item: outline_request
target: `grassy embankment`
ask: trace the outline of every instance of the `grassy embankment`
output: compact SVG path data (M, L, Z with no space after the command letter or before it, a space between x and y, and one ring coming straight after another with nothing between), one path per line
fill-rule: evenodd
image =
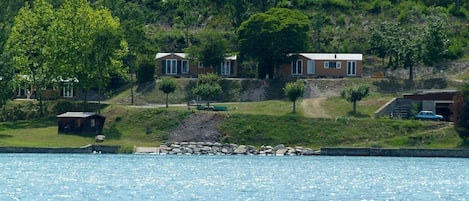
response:
M316 148L323 147L396 147L429 148L459 148L463 146L461 142L450 123L426 122L411 120L405 120L375 119L371 118L375 110L379 108L386 97L374 95L358 103L359 115L350 115L351 104L337 97L330 98L325 101L323 107L334 117L328 118L306 118L302 113L303 108L300 107L297 114L291 114L292 107L291 102L283 101L272 101L237 103L229 104L230 111L224 113L227 117L225 123L219 127L225 133L222 142L259 145L274 145L282 143L288 145L298 145ZM164 141L169 130L193 112L185 107L155 108L151 109L130 107L122 105L111 105L103 110L103 114L107 116L105 133L108 139L102 144L111 145L120 145L128 150L135 146L155 146ZM0 146L62 147L78 147L88 144L95 143L93 137L83 137L72 135L58 135L55 117L32 121L23 121L0 123ZM149 125L152 129L152 134L146 134L146 129Z

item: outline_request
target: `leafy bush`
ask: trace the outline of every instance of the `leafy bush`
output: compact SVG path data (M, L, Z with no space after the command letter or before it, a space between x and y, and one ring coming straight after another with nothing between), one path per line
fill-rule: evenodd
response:
M146 63L141 64L137 70L137 79L138 83L154 82L155 67L152 63L148 62L144 62Z

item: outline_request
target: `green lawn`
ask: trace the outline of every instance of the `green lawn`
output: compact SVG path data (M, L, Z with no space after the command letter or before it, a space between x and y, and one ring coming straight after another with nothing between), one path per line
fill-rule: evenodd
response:
M333 118L307 118L302 115L301 103L297 103L298 113L292 114L292 102L279 100L255 102L229 103L216 103L215 105L228 105L229 111L217 113L226 115L225 122L219 127L224 136L221 142L258 145L272 145L283 144L291 146L297 145L315 148L326 147L399 147L422 148L456 148L465 147L455 132L451 123L408 120L391 120L386 118L376 119L372 118L374 112L393 97L375 94L358 103L358 115L350 113L353 105L338 97L332 97L325 100L323 107ZM104 132L106 136L105 145L120 145L130 150L135 146L156 146L164 142L167 138L167 133L180 122L194 112L204 112L182 106L166 108L139 108L126 105L110 105L102 111L106 118L106 123ZM57 147L78 147L95 143L94 138L72 135L57 134L57 122L55 117L31 121L0 122L0 146ZM147 128L151 128L151 133L147 134Z
M94 143L94 138L77 136L75 135L61 135L57 134L57 126L43 126L45 127L31 128L18 128L8 129L0 131L0 146L12 146L35 147L79 147L85 145ZM5 128L5 122L0 125L1 128Z
M329 115L333 117L345 117L349 116L362 117L366 117L370 118L374 117L374 112L375 112L386 103L394 97L391 95L383 95L376 93L365 98L357 103L357 114L352 114L353 108L353 104L347 101L340 97L333 97L327 98L325 102L323 103L322 107L325 108Z

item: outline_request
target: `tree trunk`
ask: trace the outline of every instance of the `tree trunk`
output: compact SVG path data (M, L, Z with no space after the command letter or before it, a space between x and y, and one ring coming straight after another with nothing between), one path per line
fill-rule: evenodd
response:
M168 99L169 93L166 93L166 108L168 108Z
M130 77L131 81L131 86L130 90L131 94L131 105L134 105L134 93L133 88L134 84L133 79L133 70L131 69Z
M85 89L84 92L84 104L87 104L88 90L89 89Z
M353 104L353 112L355 115L356 111L356 102L358 101L354 101Z
M413 82L413 66L411 66L413 65L409 66L409 81L412 82Z
M39 108L40 112L39 110L40 114L39 113L40 117L43 117L44 116L43 105L42 97L40 89L38 93L37 91L39 102Z
M296 113L296 101L293 101L293 113Z

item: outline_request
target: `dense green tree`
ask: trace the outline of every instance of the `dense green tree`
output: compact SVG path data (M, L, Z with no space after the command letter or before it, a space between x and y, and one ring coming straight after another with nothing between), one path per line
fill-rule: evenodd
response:
M0 54L4 48L4 45L8 38L11 28L12 27L14 22L15 16L21 7L24 6L24 1L12 0L4 0L0 1Z
M181 26L184 31L184 35L186 40L186 47L190 46L191 43L190 38L189 30L193 27L194 27L198 24L198 20L199 12L198 14L199 9L194 9L197 8L197 1L187 0L182 0L178 2L178 6L176 10L177 14L177 16L175 20L177 24Z
M166 97L166 108L168 108L168 101L169 93L173 93L176 89L177 85L177 82L175 78L171 77L163 77L158 84L159 84L158 89L164 93L165 93Z
M424 61L425 64L429 65L441 61L448 49L448 42L444 32L435 27L441 27L440 22L433 22L419 26L403 26L399 23L387 22L382 22L379 26L370 28L370 50L377 56L383 59L387 57L389 58L388 67L396 68L401 67L409 70L409 81L413 82L414 72L414 66ZM440 25L432 25L433 23L440 24Z
M348 101L349 102L353 103L353 113L356 113L356 103L364 98L369 95L370 91L369 87L365 85L362 85L354 88L352 87L341 91L341 97Z
M447 30L446 26L447 22L441 17L430 17L423 31L422 42L422 50L423 50L422 54L423 64L431 66L440 62L444 59L447 54L449 45L449 40L447 34Z
M144 58L140 60L137 65L138 66L136 74L137 80L138 83L141 84L149 82L154 82L155 78L155 64L154 64L152 59L146 58Z
M453 111L452 119L455 123L454 126L461 139L465 140L469 139L469 85L465 84L462 89L457 92L453 100L454 102L452 106L452 113Z
M370 46L370 51L378 57L384 60L387 56L389 59L387 67L396 67L398 62L393 62L397 57L398 50L396 50L400 47L399 38L399 34L402 32L400 28L400 24L386 21L381 22L376 26L372 26L370 29L370 36L369 40Z
M35 96L40 102L39 107L40 115L43 116L42 92L41 89L49 82L53 79L51 66L47 64L48 58L48 53L45 49L49 44L47 38L50 25L54 18L54 11L51 4L48 3L44 0L34 0L32 6L27 2L20 10L15 18L14 24L5 47L7 54L11 55L11 64L14 65L18 72L27 76L35 91Z
M298 53L308 49L309 40L310 24L307 16L300 11L281 8L273 8L264 13L253 14L248 20L243 22L238 30L239 34L240 53L242 57L253 58L259 62L258 76L262 77L267 74L271 77L278 76L278 69L281 64L290 61L288 55L292 53Z
M139 63L142 63L146 57L154 57L155 48L148 44L151 43L145 35L145 30L144 26L147 21L147 17L150 16L148 9L144 4L136 1L118 0L97 0L93 5L97 9L104 7L109 9L114 16L118 17L128 45L128 54L123 61L125 66L129 67L129 73L132 78L137 70Z
M13 81L14 69L10 67L12 66L5 63L3 59L2 58L0 61L0 108L2 108L7 101L13 97Z
M220 63L224 61L227 55L227 42L224 38L221 32L205 30L200 33L200 43L196 45L191 46L185 50L188 54L190 59L200 61L207 67L215 67L220 65Z
M227 0L226 3L226 9L230 14L231 25L236 28L240 26L242 22L246 20L248 18L249 0Z
M222 93L222 88L219 83L220 79L221 78L217 75L213 73L209 73L205 74L201 74L198 79L197 86L192 89L192 93L199 96L207 101L207 106L211 105L210 104L210 100L214 98Z
M313 48L315 52L325 52L324 50L325 46L324 42L326 38L325 36L323 37L325 27L329 26L332 23L330 18L326 13L322 12L310 12L312 13L310 17L312 26L313 34L313 39L314 41Z
M414 70L414 66L421 61L422 47L422 39L420 34L417 33L420 32L415 30L406 31L402 32L402 34L399 38L399 42L396 50L398 54L397 53L398 60L404 69L409 69L409 76L408 80L413 84Z
M296 102L299 98L303 97L305 90L305 85L303 80L296 80L298 81L286 83L285 87L283 89L285 94L288 98L293 104L293 113L296 113Z
M123 38L123 33L118 19L114 18L108 10L103 8L97 10L93 9L87 1L83 0L71 0L65 2L57 11L56 19L51 27L50 36L51 45L49 46L49 50L52 54L51 61L58 67L57 76L66 77L76 77L79 81L78 85L85 94L84 101L87 101L87 92L94 87L102 87L107 85L112 75L117 75L123 77L127 76L127 71L122 64L122 58L127 54L128 48L126 41Z

